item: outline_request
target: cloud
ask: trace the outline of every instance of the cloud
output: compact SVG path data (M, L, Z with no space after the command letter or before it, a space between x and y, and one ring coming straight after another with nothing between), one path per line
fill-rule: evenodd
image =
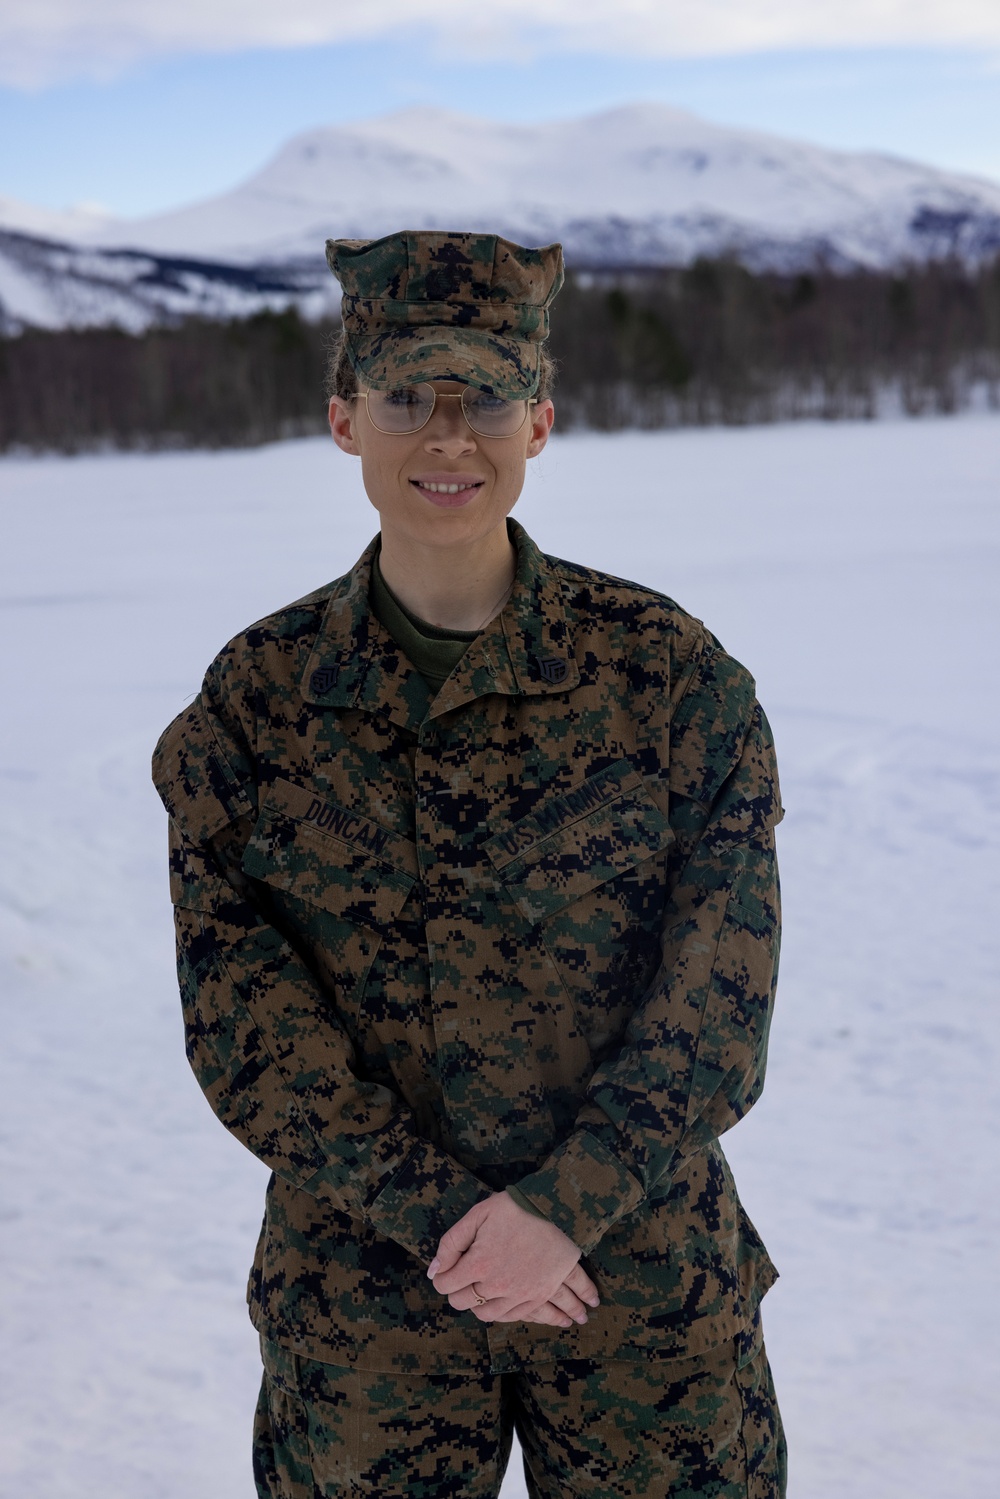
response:
M999 0L744 0L492 0L488 8L462 0L280 0L81 0L4 0L0 15L0 83L33 89L74 77L108 78L139 62L167 55L234 52L256 48L293 48L418 34L450 53L496 59L563 50L671 57L799 48L898 46L995 46L1000 44Z

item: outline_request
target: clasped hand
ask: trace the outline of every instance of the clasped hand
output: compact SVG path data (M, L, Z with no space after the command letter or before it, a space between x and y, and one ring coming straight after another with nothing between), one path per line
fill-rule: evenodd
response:
M482 1322L530 1321L567 1328L587 1321L587 1308L600 1305L596 1286L578 1263L582 1251L555 1225L524 1210L503 1190L475 1205L443 1235L427 1273L437 1291L445 1295L456 1310L471 1310ZM477 1295L486 1301L478 1306Z

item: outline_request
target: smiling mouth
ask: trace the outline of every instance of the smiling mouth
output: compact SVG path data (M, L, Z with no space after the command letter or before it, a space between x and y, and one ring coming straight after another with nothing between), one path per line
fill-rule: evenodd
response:
M430 493L448 495L455 495L477 489L481 486L483 481L479 480L471 482L449 483L435 483L417 479L409 481L417 488Z
M409 482L428 503L438 508L461 508L472 500L484 484L484 480L460 476L457 480L449 482L412 479Z

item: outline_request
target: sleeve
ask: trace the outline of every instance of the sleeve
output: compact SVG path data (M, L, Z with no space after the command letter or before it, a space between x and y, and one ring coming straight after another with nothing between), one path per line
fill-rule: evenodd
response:
M491 1189L417 1131L415 1118L405 1101L389 1089L357 1075L353 1044L338 1020L335 1002L287 938L261 914L239 862L257 811L253 761L236 717L226 713L211 672L200 696L164 733L154 754L154 781L170 815L171 891L175 909L178 969L188 1058L200 1086L221 1122L275 1173L338 1209L366 1220L427 1264L442 1234L475 1203L491 1195Z
M668 900L662 936L662 959L652 985L635 1008L618 1051L594 1071L572 1132L535 1171L517 1183L519 1193L588 1254L613 1224L671 1176L683 1159L738 1123L762 1091L778 961L780 916L774 829L782 814L771 734L747 673L719 650L701 664L681 705L672 734L671 815L685 858Z

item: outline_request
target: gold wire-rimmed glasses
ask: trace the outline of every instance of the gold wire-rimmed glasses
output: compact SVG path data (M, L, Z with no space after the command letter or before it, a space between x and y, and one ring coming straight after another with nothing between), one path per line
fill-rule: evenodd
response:
M470 429L478 435L488 437L510 437L520 431L527 419L529 406L537 403L536 399L509 400L466 386L461 393L438 393L429 382L422 382L386 390L371 390L357 393L356 398L365 400L370 421L381 432L400 435L416 433L428 423L439 399L460 399L465 419Z

